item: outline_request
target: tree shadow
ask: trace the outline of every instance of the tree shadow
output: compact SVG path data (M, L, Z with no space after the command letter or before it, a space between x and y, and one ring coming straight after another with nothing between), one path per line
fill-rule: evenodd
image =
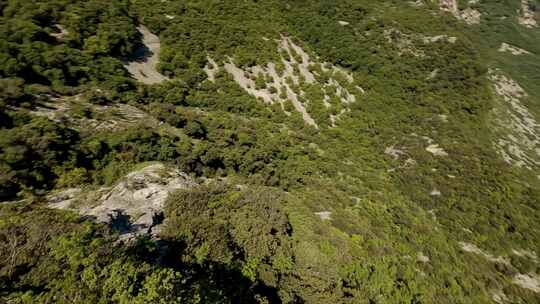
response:
M112 229L119 232L121 234L127 233L133 231L134 229L133 225L132 225L130 220L131 218L129 215L124 213L124 210L120 209L115 209L112 214L108 215L110 219L109 224Z
M152 215L152 224L150 228L151 228L158 225L162 224L165 218L164 212L160 212Z
M147 62L149 58L153 56L154 54L144 43L140 42L138 42L135 47L135 49L133 53L129 55L125 58L125 61L130 62L135 62L142 63Z
M157 268L167 268L181 272L184 276L186 286L199 286L196 296L200 297L201 303L214 303L218 299L225 299L227 303L260 303L260 299L264 299L267 301L262 303L277 304L282 304L277 288L270 286L258 281L253 282L241 273L237 264L225 264L220 262L210 261L206 261L199 263L192 261L187 261L182 258L182 253L186 251L187 246L183 241L159 240L154 240L146 236L138 239L128 250L129 255L138 260L143 260L148 263L152 264Z

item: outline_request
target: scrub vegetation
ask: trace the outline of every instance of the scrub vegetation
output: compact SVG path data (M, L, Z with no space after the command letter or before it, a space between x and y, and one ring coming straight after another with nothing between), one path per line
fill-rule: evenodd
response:
M540 29L519 25L521 1L458 1L461 8L470 6L481 13L480 24L468 24L441 10L435 1L361 0L234 1L206 0L10 0L0 1L0 197L0 269L0 302L15 303L494 303L538 303L540 279L540 157L532 146L527 167L504 159L496 143L510 132L499 128L500 114L508 106L494 88L493 71L517 81L526 93L519 99L538 128L540 116ZM190 175L198 185L169 194L158 239L150 235L127 241L116 228L71 211L49 209L49 195L73 187L89 193L111 185L148 162L159 162ZM284 102L266 103L238 84L224 66L232 63L244 72L273 63L280 78L289 66L298 79L282 77L316 124L307 124L282 87L273 87L270 75L246 73L258 90L266 89ZM159 69L164 81L149 85L137 81L124 67L143 46L141 25L160 38ZM285 52L279 43L288 38L314 61L307 67L315 79L312 83L303 78L302 51ZM519 56L497 51L503 42L530 52ZM344 105L339 95L342 88L354 95L355 101ZM538 19L538 3L530 0L529 6Z

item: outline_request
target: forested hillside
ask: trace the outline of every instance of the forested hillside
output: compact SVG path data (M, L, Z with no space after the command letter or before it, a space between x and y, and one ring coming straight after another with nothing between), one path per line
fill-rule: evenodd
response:
M0 0L0 303L500 303L540 303L540 3L536 0L417 0L265 0Z

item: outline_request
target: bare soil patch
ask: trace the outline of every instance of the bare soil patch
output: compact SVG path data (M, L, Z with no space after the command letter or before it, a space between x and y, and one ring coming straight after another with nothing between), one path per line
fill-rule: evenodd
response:
M159 62L160 46L160 41L158 37L149 31L149 29L142 25L137 28L143 37L142 44L135 52L132 57L125 65L125 67L135 79L148 85L160 83L169 79L157 71L157 66Z

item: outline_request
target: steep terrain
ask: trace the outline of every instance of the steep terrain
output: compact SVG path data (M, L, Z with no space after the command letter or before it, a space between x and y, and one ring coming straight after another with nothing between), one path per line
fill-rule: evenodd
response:
M327 1L113 0L0 1L0 202L0 302L21 303L540 303L540 54L539 3L535 0L454 0L382 1L360 0Z

